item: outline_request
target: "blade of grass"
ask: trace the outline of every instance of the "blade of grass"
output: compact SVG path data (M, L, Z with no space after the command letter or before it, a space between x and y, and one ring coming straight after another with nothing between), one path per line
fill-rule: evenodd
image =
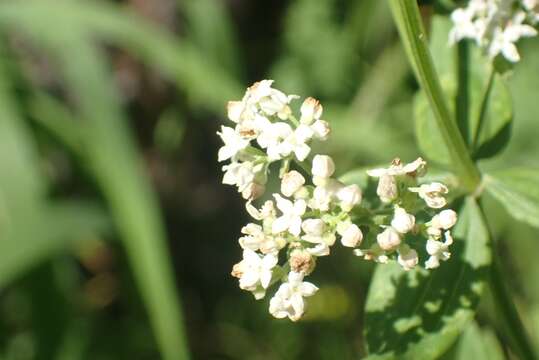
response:
M85 123L84 145L91 168L107 199L123 241L138 286L146 306L164 359L185 359L189 358L179 298L174 283L173 271L156 199L140 163L124 117L119 106L118 96L110 85L110 75L102 55L89 44L89 38L81 38L73 36L59 36L58 40L65 50L53 54L59 57L68 87L73 91L77 102L77 106Z

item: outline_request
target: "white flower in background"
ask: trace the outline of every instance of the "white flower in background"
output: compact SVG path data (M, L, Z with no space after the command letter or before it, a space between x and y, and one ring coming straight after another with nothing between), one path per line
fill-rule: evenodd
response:
M239 285L241 289L255 292L255 296L258 299L264 297L264 292L256 292L259 285L266 290L270 283L272 276L272 269L276 266L278 259L276 255L272 254L268 254L262 257L255 252L249 249L244 249L243 254L243 260L234 266L232 274L237 277L239 277Z
M444 235L446 240L443 242L432 239L427 240L426 248L427 252L430 256L428 260L425 263L425 269L433 269L439 267L441 261L445 261L449 259L451 254L449 251L449 246L453 243L453 239L449 231L446 231Z
M293 202L282 197L278 194L274 194L274 199L275 197L277 207L283 214L272 222L272 232L275 234L286 231L295 236L299 236L301 231L302 217L306 209L306 203L303 199L299 199Z
M297 321L303 316L305 309L304 297L308 297L314 295L318 289L315 285L309 282L304 282L303 279L304 275L302 273L290 272L288 278L288 282L283 283L270 301L269 311L275 318L283 318L287 317L293 321Z
M517 62L521 59L515 44L520 38L527 37L532 37L537 35L537 32L531 25L522 24L526 17L525 12L518 12L504 29L499 28L495 28L493 33L492 40L488 49L488 53L491 58L495 58L500 53L508 60L512 62Z
M237 153L246 148L249 144L249 140L242 138L233 128L222 126L221 131L217 133L221 138L225 144L218 150L218 161L220 162L232 158L237 155Z
M391 222L391 226L398 232L402 234L406 234L414 228L415 224L415 217L412 215L407 213L406 210L396 205L393 218Z
M342 245L348 247L354 247L359 246L363 239L363 234L361 230L357 225L350 222L343 222L338 224L337 229L338 234L342 237L340 240Z
M271 116L276 115L283 120L287 119L291 112L289 106L288 106L292 99L297 98L297 96L293 95L288 96L282 92L271 87L273 80L261 80L263 81L257 82L248 88L244 101L251 105L256 106L266 115Z
M456 9L451 15L451 20L453 21L454 25L449 34L449 41L451 45L461 40L466 38L471 39L478 39L479 30L477 24L474 23L473 19L476 13L469 8L464 9Z
M413 249L411 249L408 245L404 245L398 248L398 253L397 262L402 266L404 270L408 271L414 268L418 264L419 260L417 252Z
M362 198L362 193L358 185L352 184L353 185L344 186L337 190L336 196L340 203L339 203L343 211L348 212L355 206L361 202Z
M390 226L387 226L384 231L377 235L377 242L380 248L385 251L389 251L393 250L398 247L401 243L401 237L399 233L395 229Z
M379 244L375 243L369 249L365 250L356 249L353 251L356 256L358 256L362 257L366 260L371 260L378 263L384 264L388 263L389 259L384 250L380 248Z
M297 171L293 170L283 175L281 183L281 193L287 197L291 196L302 187L305 183L305 178Z
M429 207L437 209L445 206L447 202L443 195L448 194L448 189L444 184L437 182L432 182L434 183L420 185L419 187L412 187L407 190L413 192L418 193L419 197L423 199Z
M449 42L454 43L463 39L473 39L488 55L492 59L501 54L511 62L518 62L520 58L515 44L520 38L536 36L538 32L529 24L524 23L530 18L533 25L537 20L537 0L518 1L514 0L471 0L465 9L456 9L451 16L454 26L449 35ZM520 3L529 14L521 10Z
M311 97L306 98L301 106L300 111L301 115L300 119L300 123L308 125L312 124L314 120L319 120L323 112L323 108L319 101Z
M250 223L242 228L241 232L247 236L240 237L239 242L240 246L244 249L248 249L254 251L259 250L261 244L266 241L266 236L261 225Z

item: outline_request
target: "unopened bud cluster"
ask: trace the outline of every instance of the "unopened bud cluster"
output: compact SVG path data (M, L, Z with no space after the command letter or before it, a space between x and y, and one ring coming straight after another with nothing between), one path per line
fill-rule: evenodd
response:
M539 0L470 0L466 8L460 8L454 11L451 16L454 26L449 35L450 44L465 39L470 39L483 49L488 56L493 59L500 54L511 62L518 62L520 58L516 45L519 39L525 37L532 37L537 35L537 31L534 27L539 21Z
M449 246L452 242L449 230L456 221L456 213L451 210L442 210L426 222L420 224L414 214L425 209L441 209L447 204L444 195L449 191L442 183L420 184L416 181L425 171L425 163L421 158L404 166L396 159L390 168L368 171L369 175L379 178L377 191L379 202L375 210L362 206L362 191L356 184L346 185L334 177L335 163L329 155L312 154L310 143L314 140L326 141L330 131L328 123L321 119L323 107L316 99L308 98L301 104L299 120L291 113L290 102L296 98L271 87L272 80L263 80L250 87L241 101L233 101L228 104L228 117L236 124L234 128L223 126L219 134L224 143L218 153L219 161L231 160L224 168L223 184L235 185L246 201L246 210L254 220L242 228L239 243L243 251L243 259L233 267L232 275L238 278L240 288L251 292L257 300L263 298L271 285L280 281L280 286L270 301L269 312L277 318L288 318L296 322L305 312L305 298L313 295L319 288L303 279L315 269L317 257L328 256L337 240L343 246L354 249L354 253L366 259L384 263L393 258L406 270L414 268L419 262L418 252L407 242L407 235L412 234L426 237L422 245L426 254L425 268L434 268L450 257ZM270 164L279 163L280 191L257 207L252 202L264 193ZM280 266L279 259L286 258L286 262Z

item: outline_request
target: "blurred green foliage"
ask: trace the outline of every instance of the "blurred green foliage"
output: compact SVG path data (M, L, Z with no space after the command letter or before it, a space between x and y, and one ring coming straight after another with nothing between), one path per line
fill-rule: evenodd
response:
M313 298L306 320L296 324L272 319L263 305L239 290L229 271L240 255L236 241L247 214L231 189L220 186L221 171L216 161L216 131L224 119L225 101L239 98L248 84L268 76L287 92L319 97L324 106L324 118L333 125L333 137L326 151L339 159L338 171L386 162L397 156L410 161L420 153L414 138L414 94L417 89L384 0L300 0L265 2L241 0L148 0L114 1L50 0L0 1L0 311L0 359L178 359L190 357L200 359L353 359L367 354L362 335L370 316L362 312L373 267L338 249L331 258L321 260L315 278L322 291ZM508 164L523 167L523 173L539 166L539 130L536 110L539 57L539 45L531 40L523 42L522 61L507 78L513 103L512 140L500 157L480 162L496 185L488 194L495 198L507 196L503 184L517 183L524 193L538 185L519 182L519 172L501 173ZM511 285L521 314L539 350L539 275L537 230L509 220L508 211L529 224L537 225L537 199L518 202L518 207L504 209L487 197L487 222L493 227L501 262L511 271ZM476 318L444 357L448 359L510 358L507 336L486 295ZM499 118L503 127L511 116L495 113ZM438 56L437 63L450 58Z

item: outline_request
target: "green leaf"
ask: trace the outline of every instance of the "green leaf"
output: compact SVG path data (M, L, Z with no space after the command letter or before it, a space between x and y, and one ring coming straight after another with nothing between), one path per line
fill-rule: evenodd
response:
M491 157L501 151L507 143L509 138L513 114L511 96L507 86L500 75L492 73L490 65L475 46L462 43L449 48L448 41L448 33L452 23L446 18L435 16L432 22L432 31L430 39L430 47L435 65L439 74L442 88L449 101L450 114L457 121L460 130L470 151L475 159ZM441 146L442 140L441 134L436 126L434 117L424 93L419 92L415 100L415 118L416 136L420 147L430 159L446 166L449 162L449 154L445 148Z
M466 200L465 205L459 216L459 221L454 233L455 242L451 247L452 257L433 272L419 269L406 272L397 264L378 265L373 278L367 299L365 320L366 324L365 335L368 347L369 359L433 359L443 354L457 338L460 333L474 316L476 308L480 299L491 260L488 235L480 210L472 198Z
M493 331L487 328L483 329L479 327L477 323L473 320L463 333L458 343L455 355L451 359L458 360L466 360L470 359L479 360L504 360L505 356L501 346Z
M525 168L515 168L506 170L494 172L485 175L484 183L486 191L490 194L502 204L511 216L520 221L525 222L535 227L539 227L539 169Z

